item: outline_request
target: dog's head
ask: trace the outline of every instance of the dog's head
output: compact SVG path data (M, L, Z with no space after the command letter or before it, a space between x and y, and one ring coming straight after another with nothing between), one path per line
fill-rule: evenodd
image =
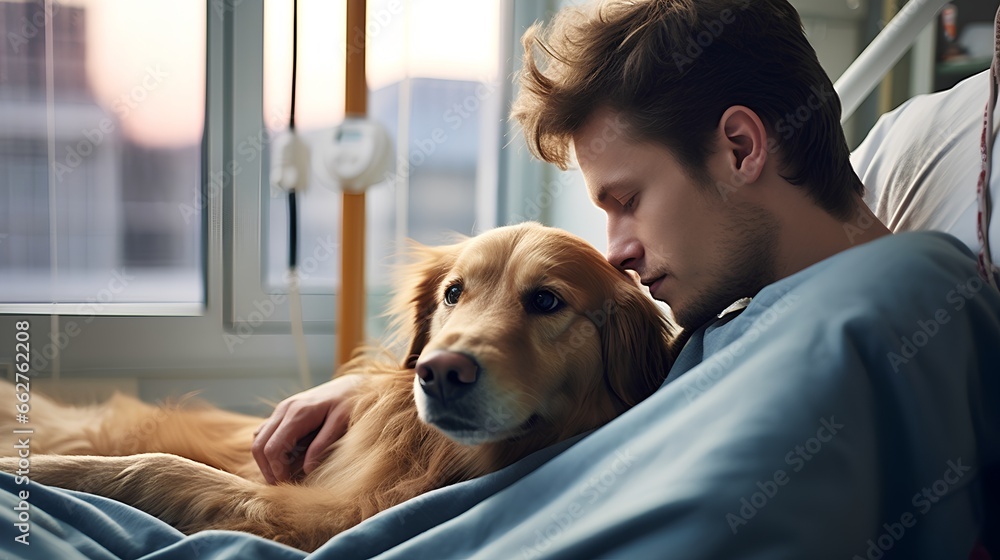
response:
M412 246L412 263L402 266L392 313L410 346L406 366L414 369L414 394L420 418L459 442L471 445L517 438L543 424L565 437L600 425L654 392L669 370L672 328L656 305L630 277L612 267L593 246L566 232L532 223L499 228L445 247Z

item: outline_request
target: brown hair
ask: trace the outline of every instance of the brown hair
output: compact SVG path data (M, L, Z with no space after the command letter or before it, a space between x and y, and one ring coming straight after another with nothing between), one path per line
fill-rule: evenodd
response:
M524 67L520 76L521 89L511 115L520 123L532 154L565 170L569 163L572 137L598 108L606 106L620 113L627 129L638 139L656 141L671 149L693 178L707 178L706 159L711 152L710 140L723 114L730 106L745 105L757 113L769 131L768 152L780 151L784 179L805 188L820 207L844 220L854 212L853 194L863 194L865 188L850 165L850 154L840 123L841 103L805 35L798 12L785 0L610 0L586 7L563 9L548 27L535 24L523 35Z

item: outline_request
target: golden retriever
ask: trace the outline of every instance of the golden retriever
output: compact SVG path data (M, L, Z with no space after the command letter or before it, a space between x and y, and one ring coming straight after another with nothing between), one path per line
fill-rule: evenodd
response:
M392 308L396 328L410 348L405 358L395 365L371 353L348 362L338 374L365 373L353 406L349 429L314 471L292 483L266 484L250 453L254 431L265 419L225 411L206 405L157 407L120 395L94 407L64 407L37 394L32 396L30 476L31 481L103 495L136 506L187 533L213 528L246 531L309 551L370 516L430 490L493 472L539 449L608 422L658 389L669 368L677 339L672 326L639 285L612 266L588 243L563 231L534 224L501 227L443 248L413 246L413 263L403 266ZM7 473L16 470L17 459L0 459ZM13 402L13 387L5 384L6 402ZM12 415L0 422L15 427Z

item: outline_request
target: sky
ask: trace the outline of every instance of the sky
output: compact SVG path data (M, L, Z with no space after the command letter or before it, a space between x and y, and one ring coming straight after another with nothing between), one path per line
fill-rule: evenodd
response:
M124 132L137 141L150 146L178 146L200 141L204 112L205 17L215 17L214 11L206 15L205 0L62 0L61 4L87 7L87 71L98 100L111 111L125 101L129 109L122 121ZM499 0L368 0L368 86L373 90L408 76L474 80L494 79L498 70ZM299 0L299 68L297 120L301 128L317 128L335 125L343 116L346 0ZM275 124L267 116L287 112L291 61L291 0L265 0L265 119L270 127ZM208 0L232 5L235 0Z
M199 141L204 113L205 8L203 2L190 0L63 0L62 4L86 7L87 73L99 102L112 112L118 107L127 107L128 111L120 121L125 133L144 144L162 146L186 145Z

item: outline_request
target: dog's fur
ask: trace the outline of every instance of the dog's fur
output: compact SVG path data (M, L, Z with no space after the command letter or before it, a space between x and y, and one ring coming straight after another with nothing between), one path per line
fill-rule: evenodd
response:
M364 355L346 364L339 373L366 373L353 405L350 427L317 469L293 483L266 485L249 451L254 432L264 419L227 412L205 405L153 406L119 394L104 404L87 408L64 407L38 394L32 394L30 480L103 495L136 506L188 533L208 529L230 529L250 532L311 551L338 533L383 510L427 491L495 471L538 449L606 423L653 392L666 376L676 340L672 327L641 288L606 262L599 252L571 234L533 224L499 228L445 247L413 246L414 263L402 267L393 309L397 329L410 348L401 365ZM422 354L441 350L456 351L474 359L479 369L475 386L454 400L436 400L426 395L413 369ZM553 293L565 304L549 314L530 307L541 289ZM463 291L456 305L444 303L444 291L459 282ZM0 407L0 425L15 428L11 407ZM13 403L13 387L4 383L2 401ZM5 472L16 471L16 460L0 459ZM449 416L461 424L429 425Z

